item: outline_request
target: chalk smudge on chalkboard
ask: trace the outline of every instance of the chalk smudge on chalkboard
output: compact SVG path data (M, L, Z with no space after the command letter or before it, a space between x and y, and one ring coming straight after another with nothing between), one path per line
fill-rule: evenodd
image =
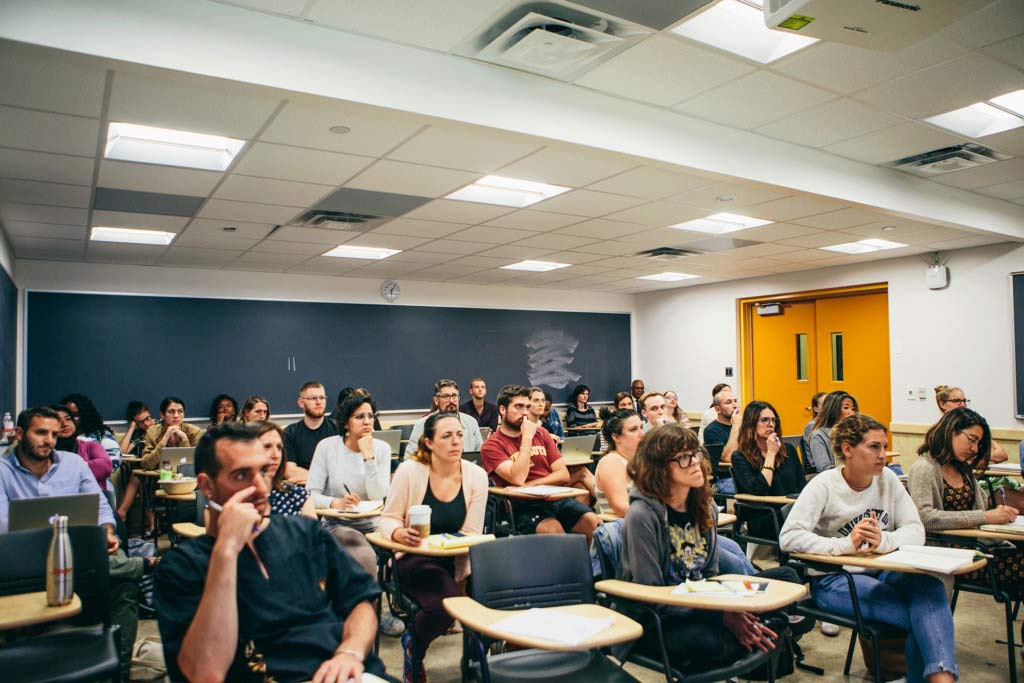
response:
M577 339L558 328L541 328L522 341L528 353L528 379L533 386L545 385L560 389L565 388L570 383L578 382L580 375L572 371L570 366L574 360L574 353L579 343Z

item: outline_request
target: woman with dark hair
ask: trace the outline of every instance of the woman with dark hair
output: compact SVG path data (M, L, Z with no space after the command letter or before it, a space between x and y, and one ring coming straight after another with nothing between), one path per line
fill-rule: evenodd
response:
M770 495L781 496L798 493L803 489L805 481L803 466L793 447L781 441L782 426L778 413L771 404L761 401L753 401L744 408L738 439L738 450L732 455L732 470L737 492L766 496ZM773 538L776 534L769 512L755 516L751 515L748 524L752 533L763 538Z
M843 419L859 412L859 407L855 398L844 391L835 391L828 394L823 401L821 409L816 418L808 441L810 450L809 455L810 462L817 473L823 472L836 466L836 459L832 449L830 435L832 427Z
M635 412L632 394L627 391L620 391L615 394L613 402L613 410L630 410Z
M306 487L286 481L284 475L288 460L284 445L284 431L275 423L267 421L258 424L257 429L258 437L268 457L268 468L265 475L270 479L269 484L270 492L268 498L272 514L291 515L301 514L314 520L318 519L312 499Z
M716 529L717 509L712 500L709 482L710 465L694 432L675 423L651 429L643 438L628 469L634 486L622 536L622 552L617 578L645 585L668 586L719 576L719 539ZM660 606L664 639L673 665L686 672L702 671L737 659L756 648L766 652L775 648L777 624L784 628L787 623L786 615L757 615L745 612L727 612ZM647 654L657 654L657 632L646 627L638 648ZM778 567L757 575L799 583L796 573L790 567Z
M885 467L887 436L885 427L870 415L851 415L832 427L831 440L839 465L814 477L793 505L779 538L783 552L837 556L875 553L886 554L906 545L923 545L926 533L914 503L895 473ZM956 661L953 617L942 581L929 574L886 571L854 573L851 578L859 600L860 616L867 621L889 624L907 631L905 650L908 682L954 683L959 673ZM811 571L811 591L819 608L850 616L854 615L847 576L840 574L817 575Z
M270 415L269 401L261 396L251 395L245 399L238 413L237 420L244 423L254 423L263 422L269 419Z
M810 458L810 438L813 431L816 420L822 409L824 404L824 400L827 395L827 392L817 392L812 397L810 406L812 413L812 418L805 426L801 438L801 456L808 461Z
M580 384L575 387L569 397L565 423L566 428L572 430L573 435L590 435L598 433L598 425L596 412L589 404L590 390L587 385Z
M339 392L336 405L335 413L347 397L354 393L359 393L366 396L370 396L370 392L364 388L343 387ZM374 424L373 429L379 432L382 428L378 417L375 413L374 420ZM436 398L435 400L434 407L430 412L436 411ZM334 419L333 414L331 419Z
M642 422L638 414L631 409L621 409L610 413L605 416L602 428L603 442L607 444L595 470L597 498L597 512L602 513L612 513L624 518L629 508L629 492L630 482L627 470L643 436Z
M112 464L110 459L100 443L94 440L80 438L77 432L77 426L70 409L65 405L57 405L50 406L59 416L60 429L54 449L79 455L86 463L98 483L100 490L106 492L110 490L109 479L112 472Z
M236 400L228 394L219 394L212 400L209 410L210 427L225 422L236 420L238 413L238 405Z
M75 422L77 438L89 441L98 441L110 459L114 470L121 465L122 451L113 431L105 424L102 417L93 403L86 395L79 393L72 393L63 397L60 403L66 406Z
M379 528L383 536L403 545L420 546L425 540L408 522L409 507L427 504L431 509L431 534L451 533L482 534L488 489L487 474L480 466L462 458L463 429L458 413L440 412L428 417L414 452L396 470ZM470 571L468 557L440 558L406 554L398 556L396 566L403 591L419 605L412 628L402 636L405 681L426 681L422 663L428 647L438 637L445 634L453 622L441 603L445 598L460 595L459 583L465 581Z

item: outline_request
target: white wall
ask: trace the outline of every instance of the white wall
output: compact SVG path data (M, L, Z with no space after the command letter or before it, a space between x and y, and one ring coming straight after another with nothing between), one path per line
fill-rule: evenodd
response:
M930 291L924 284L925 261L918 256L671 290L637 296L635 320L637 371L650 388L676 388L683 406L691 411L709 404L711 387L722 380L738 387L739 378L724 379L723 367L738 365L737 298L882 282L888 282L893 422L933 423L937 411L930 389L938 384L963 385L975 409L985 415L993 427L1020 428L1024 423L1014 417L1013 340L1010 273L1024 270L1024 245L1003 244L949 252L950 284L946 290ZM926 400L909 401L904 397L906 385L924 385L930 394Z

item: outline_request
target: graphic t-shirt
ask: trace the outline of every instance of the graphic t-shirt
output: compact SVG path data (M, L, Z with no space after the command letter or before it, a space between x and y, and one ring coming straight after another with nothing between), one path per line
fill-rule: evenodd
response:
M511 485L495 473L495 469L504 461L510 459L514 462L519 456L521 436L509 437L499 430L493 433L481 448L481 460L485 470L492 475L499 486ZM562 457L553 439L545 429L539 427L532 440L530 456L531 461L527 482L547 476L552 472L551 465Z
M686 579L695 580L703 579L702 572L707 560L707 544L696 523L692 514L688 512L681 512L668 507L669 541L669 561L668 576L673 583L683 583Z

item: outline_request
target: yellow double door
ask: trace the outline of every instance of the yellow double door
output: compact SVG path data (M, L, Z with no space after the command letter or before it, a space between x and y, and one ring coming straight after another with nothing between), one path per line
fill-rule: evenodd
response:
M749 306L744 313L750 316L750 338L752 394L744 398L766 401L774 405L781 417L784 435L798 435L811 418L810 399L817 392L846 391L857 399L861 412L871 415L888 427L891 415L888 315L887 292L842 296L784 303L781 315L757 315L756 306Z

